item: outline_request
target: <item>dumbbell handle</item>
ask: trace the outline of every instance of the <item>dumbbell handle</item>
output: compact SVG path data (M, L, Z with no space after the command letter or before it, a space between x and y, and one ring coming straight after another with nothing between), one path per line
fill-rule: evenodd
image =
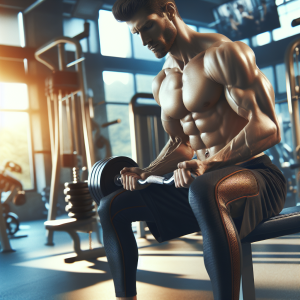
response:
M150 183L161 184L168 185L172 185L174 182L174 176L173 176L169 179L165 179L165 178L161 176L152 175L147 178L148 179L142 180L138 180L138 183L142 185L144 185ZM119 186L122 186L122 182L121 175L117 175L114 180L115 184ZM191 177L195 179L197 178L197 175L191 173Z

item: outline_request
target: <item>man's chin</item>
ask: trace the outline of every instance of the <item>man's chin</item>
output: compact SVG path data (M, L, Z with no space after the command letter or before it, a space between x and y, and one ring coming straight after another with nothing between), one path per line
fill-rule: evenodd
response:
M156 58L160 59L166 56L168 52L164 52L160 51L159 52L155 52L154 54L156 57Z

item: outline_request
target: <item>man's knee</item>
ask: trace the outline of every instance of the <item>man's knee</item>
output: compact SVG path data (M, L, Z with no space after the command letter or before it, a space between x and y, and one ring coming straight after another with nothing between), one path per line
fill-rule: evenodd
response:
M118 190L102 198L99 205L98 210L98 212L100 219L101 224L104 220L110 219L111 215L111 208L112 204L119 195L123 192L122 190Z
M195 179L193 183L191 185L189 189L189 201L190 205L204 204L206 203L208 199L212 197L214 193L214 185L209 175L210 174L203 174Z

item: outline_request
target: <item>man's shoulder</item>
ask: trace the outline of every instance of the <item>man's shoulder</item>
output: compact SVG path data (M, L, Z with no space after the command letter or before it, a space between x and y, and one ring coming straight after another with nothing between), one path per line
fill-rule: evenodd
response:
M212 64L214 65L216 64L224 66L237 67L237 66L246 63L255 66L255 56L253 50L246 44L242 42L238 41L233 42L232 41L228 42L221 42L213 44L212 46L205 51L204 59L204 64L205 68Z

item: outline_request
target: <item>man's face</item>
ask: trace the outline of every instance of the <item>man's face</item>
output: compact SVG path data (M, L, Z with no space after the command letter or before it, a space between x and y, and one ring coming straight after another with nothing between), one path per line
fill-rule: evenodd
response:
M168 19L166 15L162 17L156 14L149 14L144 10L140 10L131 20L126 22L130 29L133 34L139 34L143 44L145 46L147 45L149 49L154 53L157 58L161 58L165 56L170 50L173 44L177 34L177 31L175 27L172 22Z

